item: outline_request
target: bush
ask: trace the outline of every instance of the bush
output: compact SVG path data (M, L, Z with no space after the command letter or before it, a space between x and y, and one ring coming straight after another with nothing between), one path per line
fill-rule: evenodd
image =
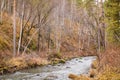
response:
M63 56L59 53L50 53L48 56L49 61L50 60L54 58L61 59L62 57Z

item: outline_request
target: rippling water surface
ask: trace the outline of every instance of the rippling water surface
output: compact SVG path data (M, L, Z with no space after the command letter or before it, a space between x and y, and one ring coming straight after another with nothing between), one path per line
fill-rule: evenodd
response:
M96 57L92 56L90 57L85 57L72 59L68 61L67 60L65 64L58 64L54 66L50 65L45 66L41 67L34 68L21 71L17 72L13 74L6 75L0 76L0 80L69 80L68 76L70 73L77 74L87 74L90 68L92 61L96 59Z

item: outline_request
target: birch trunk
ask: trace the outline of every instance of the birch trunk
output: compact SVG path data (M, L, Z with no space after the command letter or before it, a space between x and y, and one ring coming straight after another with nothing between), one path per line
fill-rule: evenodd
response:
M13 56L16 56L16 0L14 0L13 5Z
M0 24L2 24L3 18L3 12L4 4L4 0L2 0L1 3L1 8L0 19Z
M19 56L20 53L21 43L23 31L23 23L24 11L24 7L25 9L24 4L24 0L23 3L22 10L23 8L22 13L21 20L20 31L20 35L18 45L18 49L17 53Z

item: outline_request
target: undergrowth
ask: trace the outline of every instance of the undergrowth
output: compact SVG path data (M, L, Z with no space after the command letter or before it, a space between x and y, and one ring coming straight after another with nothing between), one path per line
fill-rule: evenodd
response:
M93 62L91 66L91 69L88 76L83 75L81 76L82 75L79 76L72 74L69 75L69 79L70 78L73 80L120 80L120 46L111 46L104 52L100 53L100 58L99 62L98 59L94 61Z

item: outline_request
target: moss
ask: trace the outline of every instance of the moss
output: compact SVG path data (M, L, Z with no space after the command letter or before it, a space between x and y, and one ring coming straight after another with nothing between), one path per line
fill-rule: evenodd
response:
M54 61L50 63L53 65L55 65L59 63L58 61Z
M65 63L65 60L64 59L60 59L59 63Z
M55 58L51 60L51 64L54 65L58 64L59 63L65 63L65 61L66 60L62 59Z
M61 59L62 56L61 53L57 53L53 55L55 56L53 57Z

